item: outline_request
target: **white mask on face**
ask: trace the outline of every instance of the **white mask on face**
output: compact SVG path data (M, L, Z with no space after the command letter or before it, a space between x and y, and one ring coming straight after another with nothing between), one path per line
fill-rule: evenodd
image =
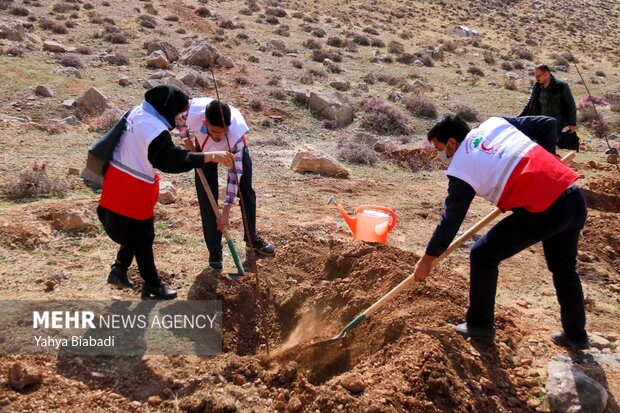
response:
M437 154L441 161L448 166L449 166L451 162L453 157L448 157L445 151L438 151L438 153Z

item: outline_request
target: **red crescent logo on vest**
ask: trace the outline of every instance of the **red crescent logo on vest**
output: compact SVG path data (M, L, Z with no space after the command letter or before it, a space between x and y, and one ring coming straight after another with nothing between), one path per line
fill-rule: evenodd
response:
M481 150L485 152L490 152L494 147L492 144L490 147L486 147L485 144L485 142L483 141L480 146Z

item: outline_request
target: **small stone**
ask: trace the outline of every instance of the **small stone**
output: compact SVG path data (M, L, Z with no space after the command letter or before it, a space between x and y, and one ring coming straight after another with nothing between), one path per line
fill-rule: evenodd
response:
M45 282L46 289L50 291L54 289L57 284L57 283L55 280L51 279L47 279Z
M119 77L118 84L124 87L131 85L131 81L128 76L124 75L122 75Z
M97 380L105 378L105 374L104 374L100 372L91 372L91 374L90 374L93 379L97 379Z
M294 397L291 397L287 405L286 406L286 410L291 413L297 413L301 411L303 407L303 403L301 401L297 396L292 396Z
M79 169L81 168L71 167L67 169L69 170L68 171L67 174L70 175L79 175L81 170Z
M364 391L365 387L364 381L362 376L358 373L349 373L340 379L340 384L346 389L353 393L360 393Z
M172 382L171 387L174 391L175 390L181 389L185 387L185 382L182 380L178 379L174 379Z
M141 407L141 402L137 401L133 401L129 403L129 405L132 409L136 409Z
M165 205L175 203L177 198L177 194L176 189L172 183L167 181L160 181L159 193L159 197L158 202Z
M488 379L484 377L482 377L479 381L479 383L482 388L487 391L491 391L495 389L495 384L491 381Z
M590 346L596 348L600 350L607 349L611 349L613 346L610 341L598 335L594 334L590 334L589 336L589 340Z
M280 411L284 411L286 408L286 403L283 401L277 401L274 405L275 410Z
M63 107L68 108L73 108L77 104L76 100L72 99L68 99L66 100L65 100L61 103Z
M541 401L537 399L530 399L527 401L527 405L530 409L534 409L540 406L541 405Z
M147 401L149 405L155 407L155 406L159 406L162 402L162 400L160 396L156 395L152 396L150 396Z
M521 307L528 309L530 306L531 305L527 300L523 299L520 299L515 303Z
M19 390L29 386L42 383L42 375L32 368L33 367L28 366L21 362L15 362L9 369L9 382L12 388Z
M46 97L53 97L54 93L48 86L44 85L37 85L35 89L35 94L39 96Z
M240 374L236 374L233 378L233 383L236 385L240 386L244 384L246 380L244 376Z

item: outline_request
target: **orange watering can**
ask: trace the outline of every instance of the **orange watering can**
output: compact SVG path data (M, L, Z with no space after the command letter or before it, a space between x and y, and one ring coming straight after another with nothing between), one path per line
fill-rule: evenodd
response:
M357 208L354 217L349 216L345 210L339 203L334 204L340 212L347 223L353 234L353 241L357 240L370 242L387 243L388 233L395 227L397 220L397 216L395 212L387 207L370 205L364 205ZM333 201L334 197L332 194L327 203L328 205Z

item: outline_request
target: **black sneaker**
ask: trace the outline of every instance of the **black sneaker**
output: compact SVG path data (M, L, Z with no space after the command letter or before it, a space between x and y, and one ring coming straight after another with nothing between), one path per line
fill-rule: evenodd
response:
M589 341L588 337L578 340L573 340L569 338L562 332L560 333L555 333L550 336L553 343L560 346L568 348L579 349L589 349Z
M144 283L142 290L141 299L158 299L169 300L177 298L177 292L174 290L168 288L162 284L154 286Z
M275 256L275 248L270 244L264 240L260 237L258 237L252 241L252 246L255 254L263 256ZM249 244L246 243L246 251L249 255L250 249Z
M210 253L209 258L209 267L214 270L221 271L223 268L222 251L217 251L219 252Z
M466 338L470 338L473 340L487 344L493 344L495 336L495 328L491 328L471 327L465 323L456 325L451 325L452 327L457 333Z
M133 289L134 285L128 278L127 273L127 269L125 269L115 265L113 265L108 277L107 282L112 285L116 286L119 289L126 288Z

